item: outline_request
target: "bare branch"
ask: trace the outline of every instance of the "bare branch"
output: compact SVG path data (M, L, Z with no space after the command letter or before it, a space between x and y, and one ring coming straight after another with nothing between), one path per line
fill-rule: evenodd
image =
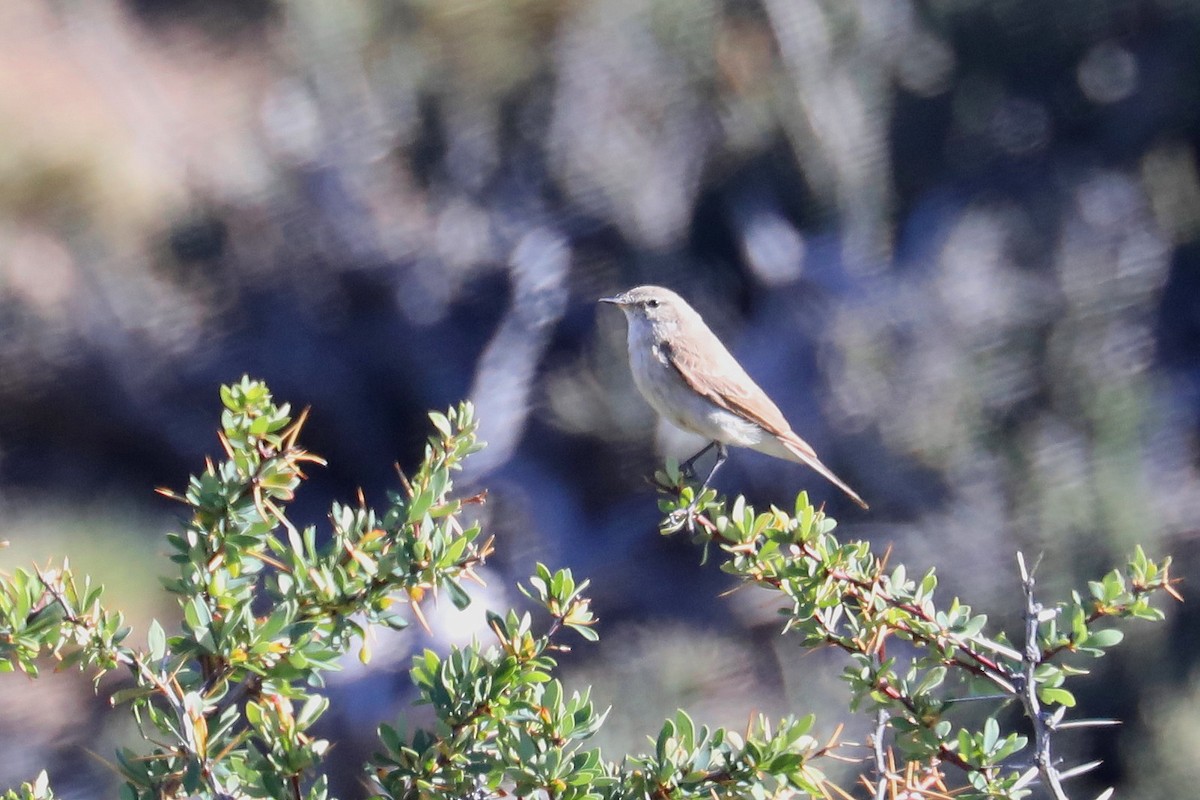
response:
M1055 800L1069 800L1061 784L1059 774L1053 765L1051 753L1051 731L1041 707L1037 693L1036 670L1042 659L1042 652L1038 645L1039 620L1044 607L1036 601L1034 593L1036 563L1033 570L1027 568L1023 554L1018 551L1017 556L1026 603L1025 608L1025 634L1023 662L1023 674L1020 696L1034 733L1034 762L1038 775Z
M886 800L890 782L890 776L886 748L884 743L889 715L886 709L880 708L876 715L876 726L871 737L874 753L876 780L874 800Z

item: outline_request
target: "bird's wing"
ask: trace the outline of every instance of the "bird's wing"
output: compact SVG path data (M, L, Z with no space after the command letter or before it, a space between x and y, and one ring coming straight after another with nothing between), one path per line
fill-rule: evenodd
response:
M869 506L859 495L822 463L811 446L792 431L783 414L760 387L753 381L736 360L713 335L709 334L706 343L702 341L705 357L700 357L695 346L682 341L661 348L669 363L690 388L716 405L756 424L780 439L782 444L800 460L831 481L865 510Z
M758 425L771 435L793 439L815 459L816 455L807 444L793 434L790 426L780 410L717 339L710 334L700 348L686 340L678 340L663 349L669 363L690 388L716 405ZM700 356L698 349L704 350L704 357Z

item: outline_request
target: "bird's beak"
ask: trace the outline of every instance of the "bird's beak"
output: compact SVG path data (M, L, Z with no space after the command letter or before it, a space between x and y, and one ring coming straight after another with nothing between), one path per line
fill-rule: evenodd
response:
M626 297L622 294L612 296L610 297L603 297L598 299L598 302L612 304L619 306L624 306L626 303Z

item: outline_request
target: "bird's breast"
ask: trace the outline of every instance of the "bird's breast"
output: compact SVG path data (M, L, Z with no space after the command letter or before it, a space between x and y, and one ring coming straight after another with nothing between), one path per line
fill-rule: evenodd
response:
M630 337L630 364L635 384L643 396L656 412L680 429L698 434L708 439L741 446L755 447L763 438L764 432L759 426L717 405L695 391L682 377L672 364L665 350L655 341L642 341L638 347Z

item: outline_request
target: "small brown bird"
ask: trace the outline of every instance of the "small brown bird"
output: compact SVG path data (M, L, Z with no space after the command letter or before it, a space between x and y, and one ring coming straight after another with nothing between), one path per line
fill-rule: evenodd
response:
M727 456L726 445L744 446L778 458L806 464L833 483L864 509L869 508L861 497L822 463L810 445L794 433L783 414L709 329L697 312L678 294L659 286L642 286L599 301L616 305L624 312L628 325L628 347L632 375L641 394L658 413L681 429L704 436L711 442L681 465L690 474L696 460L714 446L719 456L704 482L706 487Z

